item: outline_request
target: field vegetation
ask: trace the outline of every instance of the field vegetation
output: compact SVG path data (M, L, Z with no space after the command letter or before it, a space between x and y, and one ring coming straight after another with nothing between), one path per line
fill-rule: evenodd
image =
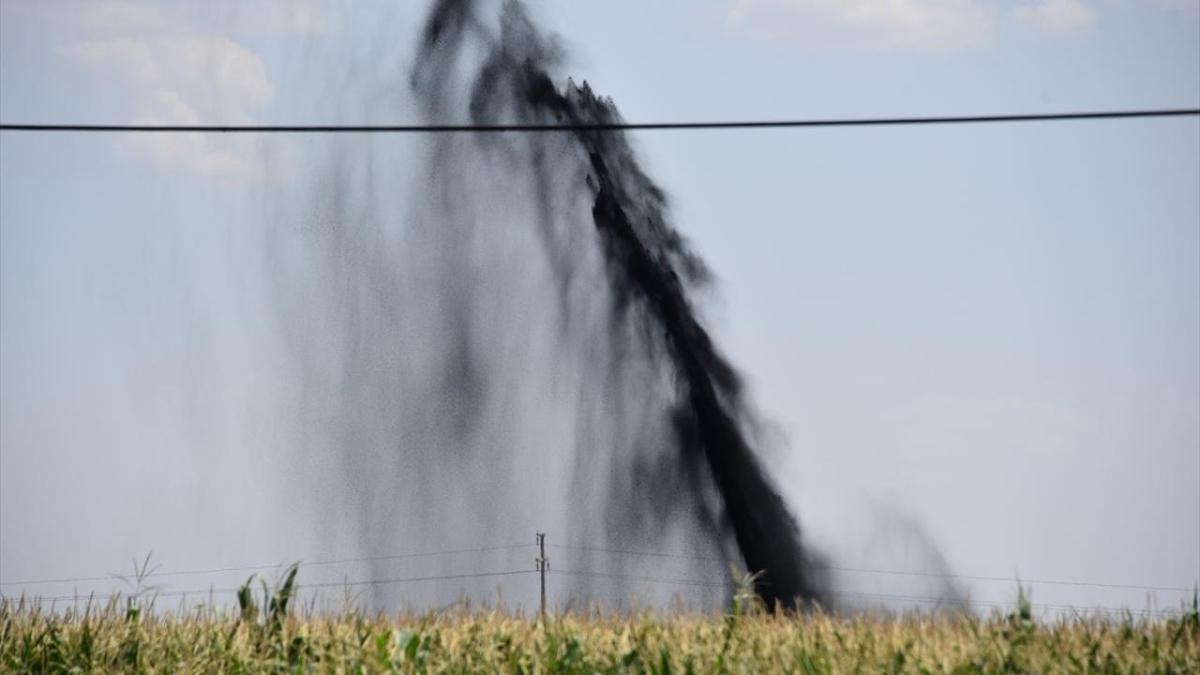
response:
M493 609L462 606L446 611L393 615L369 614L350 608L335 612L294 607L295 570L273 590L246 584L233 607L195 606L172 611L156 609L153 593L141 589L130 595L58 610L19 598L0 600L0 669L9 672L89 673L93 672L246 673L274 672L399 673L1019 673L1200 673L1200 619L1194 597L1189 610L1169 618L1085 615L1038 620L1024 596L1015 611L983 617L968 614L836 615L818 611L796 615L766 612L743 587L724 614L575 612L546 618Z

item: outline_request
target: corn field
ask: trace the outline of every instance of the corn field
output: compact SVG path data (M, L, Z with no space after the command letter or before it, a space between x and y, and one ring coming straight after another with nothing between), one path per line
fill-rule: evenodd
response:
M55 611L21 598L0 600L0 668L8 672L84 673L99 672L199 673L319 672L346 673L888 673L1200 673L1200 619L1195 598L1187 611L1166 619L1082 615L1044 620L1035 619L1024 596L1015 611L982 617L968 614L836 615L817 611L801 614L769 613L748 594L740 591L724 614L580 611L545 618L496 609L461 606L448 610L390 615L365 613L350 606L337 612L293 607L293 573L278 591L253 594L248 583L233 607L198 606L171 611L154 609L153 600L139 595Z

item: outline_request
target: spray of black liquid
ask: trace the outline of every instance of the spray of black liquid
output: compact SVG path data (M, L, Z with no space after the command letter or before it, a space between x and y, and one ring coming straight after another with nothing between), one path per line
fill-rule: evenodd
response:
M590 236L566 235L547 225L541 232L566 303L578 247L595 246L601 251L610 302L607 329L592 339L640 340L642 352L652 354L673 385L660 409L669 418L666 460L677 463L695 496L658 495L659 501L691 499L702 509L704 492L714 492L713 534L732 538L747 570L759 573L756 588L765 601L788 608L825 598L795 521L751 450L738 374L716 348L694 311L692 291L708 282L708 272L667 219L664 195L641 169L623 131L584 129L556 132L550 140L476 136L470 140L496 153L510 153L512 171L529 170L543 189L573 189L590 202L590 223L574 222L575 227L591 226ZM536 29L517 1L503 4L499 30L489 29L472 0L438 0L427 17L412 78L413 90L431 117L443 116L454 102L449 87L471 50L483 50L482 64L472 76L467 103L472 124L604 125L622 122L613 101L596 96L587 84L558 86L551 75L560 61L559 49ZM564 161L580 178L563 186L539 175L563 170ZM539 194L544 219L553 220L554 203L563 197ZM457 377L469 379L469 369Z

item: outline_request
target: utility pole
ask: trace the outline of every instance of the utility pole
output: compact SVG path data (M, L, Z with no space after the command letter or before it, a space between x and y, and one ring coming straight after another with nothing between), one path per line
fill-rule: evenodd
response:
M540 574L540 614L542 623L545 624L546 602L546 575L549 561L545 554L545 533L538 532L536 536L539 549L539 556L536 560L537 570Z

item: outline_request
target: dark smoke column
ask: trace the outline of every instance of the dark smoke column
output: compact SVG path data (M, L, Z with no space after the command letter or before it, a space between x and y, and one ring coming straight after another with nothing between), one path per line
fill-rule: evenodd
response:
M614 300L612 319L614 334L622 323L635 322L663 357L675 383L675 398L663 407L670 413L679 461L696 465L714 482L725 520L749 571L762 573L756 588L767 604L793 608L799 603L825 600L813 575L813 564L801 541L797 525L755 458L743 429L744 409L737 373L718 352L697 319L689 298L689 289L708 280L704 266L665 219L665 197L640 168L622 131L566 131L586 170L587 180L577 187L592 196L591 214ZM471 120L482 124L513 121L525 124L609 124L621 122L612 101L596 97L586 85L556 88L549 74L558 53L529 21L518 2L505 2L499 36L490 34L476 13L472 0L438 0L429 13L413 77L414 89L432 115L441 112L450 97L444 88L468 39L477 38L491 50L474 82L470 99Z

